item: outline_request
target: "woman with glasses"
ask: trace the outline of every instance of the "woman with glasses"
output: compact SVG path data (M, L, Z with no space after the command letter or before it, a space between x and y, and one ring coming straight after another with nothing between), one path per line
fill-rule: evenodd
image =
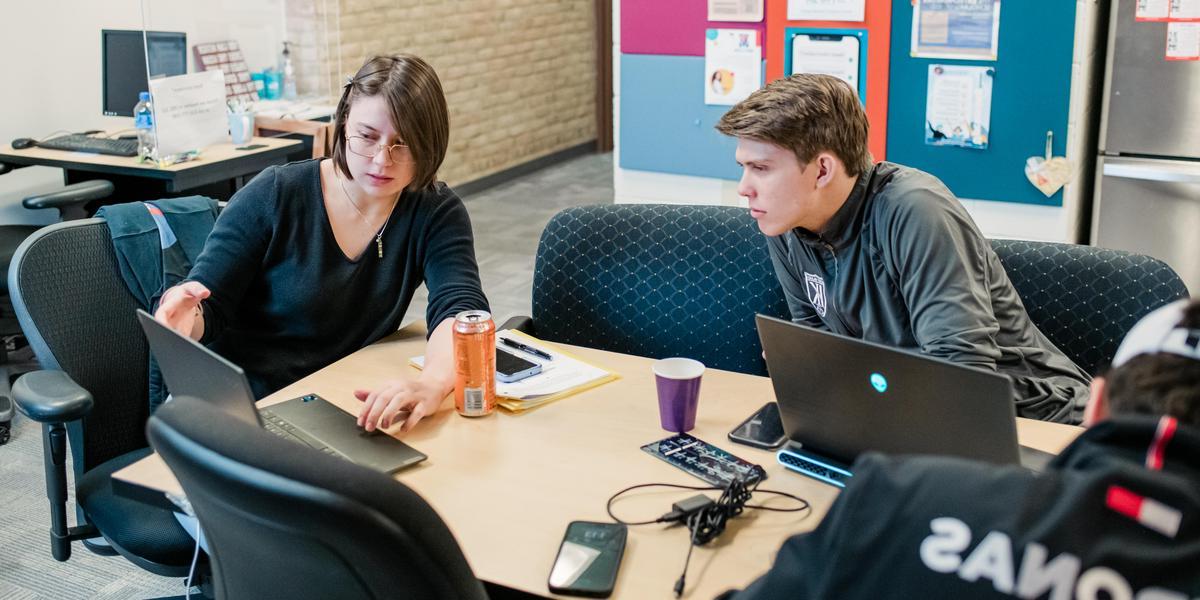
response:
M435 176L448 148L449 127L446 103L437 74L425 61L410 54L369 59L347 83L337 107L332 158L302 161L266 169L236 194L224 209L187 279L164 293L155 318L181 333L201 341L245 370L257 397L262 397L396 331L416 290L423 282L429 291L426 318L429 330L425 367L418 378L366 383L353 393L363 403L357 422L369 431L402 422L405 431L436 410L453 388L452 320L459 311L489 308L479 280L470 221L462 201Z

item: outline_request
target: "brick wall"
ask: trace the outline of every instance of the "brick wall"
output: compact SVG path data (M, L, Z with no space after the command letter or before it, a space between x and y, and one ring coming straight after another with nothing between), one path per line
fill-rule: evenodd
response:
M417 54L432 64L441 78L450 109L451 137L448 155L438 176L451 184L463 183L595 139L595 20L592 0L288 0L287 5L288 38L297 41L295 63L298 88L302 94L340 91L341 84L371 55L404 52Z

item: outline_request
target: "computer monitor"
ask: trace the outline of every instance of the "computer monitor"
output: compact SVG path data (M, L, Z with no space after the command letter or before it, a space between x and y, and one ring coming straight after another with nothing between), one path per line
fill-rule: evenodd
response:
M138 101L140 92L149 90L147 75L147 49L149 53L149 77L182 75L187 72L186 34L181 32L167 32L151 31L145 32L145 41L141 30L101 30L102 61L102 111L104 115L132 117L134 107Z

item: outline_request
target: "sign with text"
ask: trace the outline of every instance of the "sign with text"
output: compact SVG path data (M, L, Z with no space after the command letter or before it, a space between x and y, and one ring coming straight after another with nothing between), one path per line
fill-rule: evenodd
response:
M150 84L156 130L159 157L164 158L201 149L214 144L228 141L228 123L225 97L226 93L224 75L220 70L207 71L152 80Z

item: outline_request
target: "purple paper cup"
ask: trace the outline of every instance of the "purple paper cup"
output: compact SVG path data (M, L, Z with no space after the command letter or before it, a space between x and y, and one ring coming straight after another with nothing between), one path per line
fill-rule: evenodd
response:
M666 358L654 362L652 366L656 381L662 428L669 431L682 432L689 431L695 427L701 379L705 367L701 362L686 358Z

